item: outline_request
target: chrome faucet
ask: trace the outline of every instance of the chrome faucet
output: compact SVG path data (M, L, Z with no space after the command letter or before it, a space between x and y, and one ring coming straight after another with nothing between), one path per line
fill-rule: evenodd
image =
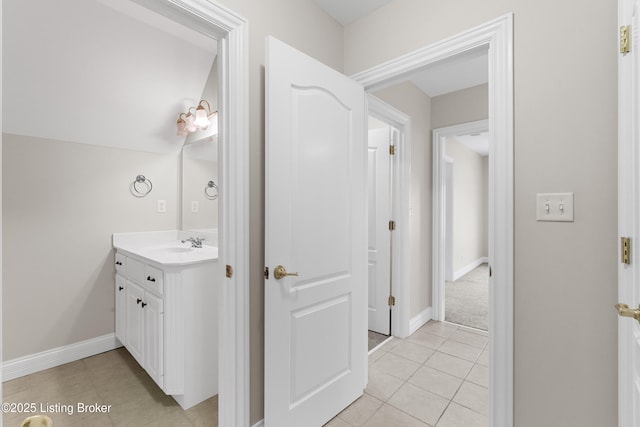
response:
M182 243L191 242L191 246L194 248L202 248L202 245L205 239L196 237L197 238L191 237L181 241Z

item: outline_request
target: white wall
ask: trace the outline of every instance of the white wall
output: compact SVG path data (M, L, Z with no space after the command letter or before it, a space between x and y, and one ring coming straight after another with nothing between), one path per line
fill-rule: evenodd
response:
M148 153L8 134L3 134L2 165L3 278L3 357L4 361L114 332L114 264L111 233L176 229L178 206L178 159L176 155ZM138 174L143 174L153 182L153 190L146 198L137 198L130 194L130 185ZM156 213L157 199L167 200L167 213Z
M487 230L488 226L487 203L487 179L485 175L488 171L485 167L487 156L482 156L468 148L454 138L447 138L445 144L445 152L447 156L453 159L453 212L447 214L447 220L453 219L453 272L461 270L480 259L488 256Z
M438 96L432 98L432 107L431 120L433 129L471 122L486 119L488 118L488 84L480 85L447 94Z
M404 82L374 93L378 97L411 117L411 173L410 206L412 213L410 220L411 239L410 244L411 257L410 288L410 317L416 316L431 305L431 287L430 283L431 273L431 214L432 210L431 195L432 176L431 171L431 99L412 83Z
M531 427L550 424L592 427L617 426L617 317L613 308L617 295L617 160L616 145L617 119L617 5L614 1L491 0L480 2L465 0L450 2L431 0L397 0L345 28L345 71L350 75L510 12L514 12L515 156L515 267L514 278L515 300L514 427ZM575 191L577 219L572 223L540 223L535 221L535 193ZM581 315L566 307L579 307Z
M182 176L182 230L207 229L218 228L218 199L212 200L207 198L204 190L210 180L214 181L216 185L219 185L218 172L218 163L210 160L185 157L183 157ZM198 202L198 211L193 213L192 208L192 202ZM217 189L208 189L209 193L213 195L217 193Z

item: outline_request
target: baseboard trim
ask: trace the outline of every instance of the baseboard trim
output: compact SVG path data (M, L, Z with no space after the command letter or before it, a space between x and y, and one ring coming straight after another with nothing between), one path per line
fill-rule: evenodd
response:
M264 427L264 419L262 419L252 426L253 427Z
M490 262L489 261L488 257L481 257L464 267L458 270L453 273L453 281L455 281L473 270L482 264L486 263Z
M432 307L428 307L417 315L410 319L409 330L409 335L413 334L416 331L430 320L431 320L433 316L433 312Z
M14 379L40 371L78 360L123 346L116 338L114 333L106 335L30 355L10 360L2 364L2 382Z

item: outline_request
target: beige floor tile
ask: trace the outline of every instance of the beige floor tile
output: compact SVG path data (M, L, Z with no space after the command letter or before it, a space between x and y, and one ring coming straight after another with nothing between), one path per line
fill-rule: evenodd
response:
M218 420L218 396L216 395L185 411L186 416L190 420L194 427L204 427L217 426Z
M469 382L465 381L460 388L453 399L453 401L459 404L482 414L488 417L488 389Z
M430 321L422 327L421 327L419 331L429 332L429 333L440 336L446 338L450 337L458 328L458 326L442 322Z
M433 427L399 410L388 404L384 404L376 414L368 421L363 425L366 427Z
M369 381L365 391L369 394L383 401L387 401L400 387L404 382L403 380L373 368L369 368Z
M388 403L398 409L430 425L435 425L449 403L449 400L436 395L411 384L406 383L389 399Z
M401 340L390 352L392 353L413 361L420 364L424 363L434 352L436 350L405 340Z
M488 341L487 337L476 333L470 332L466 330L458 329L451 335L449 339L456 341L476 347L481 348L481 349L485 347Z
M481 354L478 359L476 363L486 367L489 367L489 350L487 349L485 349Z
M2 383L2 393L3 399L16 393L26 391L28 388L28 376L24 376L19 378Z
M457 377L464 379L468 374L473 366L473 363L441 352L435 352L425 363L425 365Z
M407 338L407 341L427 347L436 350L446 341L445 337L440 336L424 331L421 329L413 334Z
M347 422L352 426L361 426L376 413L383 403L382 401L366 393L354 402L339 414L339 418Z
M436 426L437 427L489 427L489 425L487 417L481 414L452 402L449 406Z
M368 360L370 366L372 364L385 354L388 352L386 351L381 348L380 348L375 351L371 353L368 356Z
M378 370L402 379L406 380L419 368L419 364L410 360L392 353L387 353L375 362L372 367Z
M420 387L425 390L436 394L449 400L453 398L463 381L462 379L456 377L426 366L422 366L408 381L412 384Z
M352 427L351 425L337 416L336 417L329 421L328 423L324 424L324 427Z
M467 360L471 362L475 362L481 354L482 349L466 344L456 341L450 339L443 343L438 350L441 352Z
M466 380L478 385L488 388L489 384L489 368L481 365L477 364L473 366L471 371L467 377Z

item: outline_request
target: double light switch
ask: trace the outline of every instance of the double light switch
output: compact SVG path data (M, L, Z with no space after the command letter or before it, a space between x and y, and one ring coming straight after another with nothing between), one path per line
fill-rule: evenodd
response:
M573 193L539 193L537 196L537 221L573 222L574 218Z

